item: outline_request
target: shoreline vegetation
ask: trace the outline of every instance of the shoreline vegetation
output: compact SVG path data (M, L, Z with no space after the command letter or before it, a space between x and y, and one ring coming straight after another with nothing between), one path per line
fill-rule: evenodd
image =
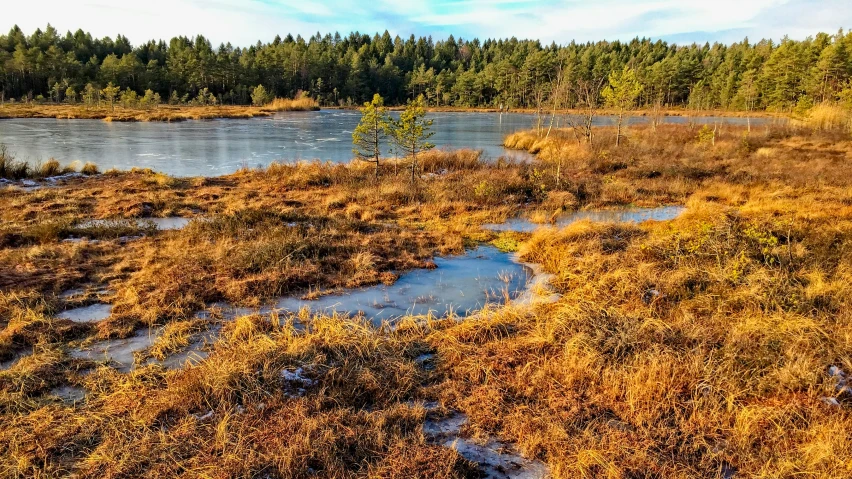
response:
M314 111L319 110L318 102L308 97L302 97L295 99L287 99L277 98L266 104L259 106L210 105L205 106L193 105L176 105L160 104L144 107L126 107L118 105L111 107L107 105L89 107L84 105L74 104L28 103L7 103L0 105L0 119L25 118L88 119L120 122L153 121L174 122L178 121L226 118L249 118L273 115L277 112L292 111Z
M477 151L420 151L416 163L404 158L372 162L275 164L219 177L175 178L142 169L72 177L38 188L0 187L0 362L11 360L0 373L0 476L152 477L209 475L227 477L479 477L478 466L425 426L465 418L458 434L473 445L497 438L547 466L552 477L847 477L852 453L852 400L846 375L852 373L852 179L852 138L846 124L822 117L812 125L787 122L749 130L744 126L642 125L521 131L505 143L539 153L534 162L483 161ZM554 302L489 308L470 319L408 317L392 327L322 313L243 314L210 322L196 314L226 303L255 309L281 295L316 295L326 291L392 281L405 270L434 267L433 256L457 253L484 242L517 252L521 261L540 264L560 298ZM481 228L521 214L546 225L564 213L584 209L683 204L687 210L673 221L627 224L582 222L528 233L497 233ZM110 338L131 338L146 328L162 331L150 348L135 353L135 369L125 374L105 363L71 355L70 350ZM207 327L221 328L204 361L172 371L147 360L188 348ZM61 311L98 302L111 304L110 316L95 324L56 318ZM137 217L202 217L179 230L156 231L137 224ZM71 402L55 392L62 387L80 388L86 396ZM363 146L382 126L377 120L372 130L362 129ZM90 218L113 221L81 227ZM413 109L409 127L421 118Z
M0 104L0 120L23 118L87 119L124 122L143 121L163 121L168 122L192 120L221 119L240 119L269 116L277 112L332 110L357 111L362 107L352 106L341 107L331 106L322 107L308 97L296 100L277 99L267 106L218 105L214 106L172 105L164 104L148 107L117 107L100 106L88 107L76 104L30 103L10 103ZM669 109L658 111L647 109L638 109L631 112L632 117L680 117L689 118L712 117L745 118L769 118L786 119L791 116L785 113L757 111ZM496 108L454 107L426 107L425 111L431 113L502 113ZM545 115L576 116L585 113L580 109L559 109L554 112L549 110ZM536 109L520 108L502 112L506 114L534 114L539 113ZM596 111L597 116L614 116L619 113L615 110L602 108ZM404 111L405 105L386 107L390 111Z

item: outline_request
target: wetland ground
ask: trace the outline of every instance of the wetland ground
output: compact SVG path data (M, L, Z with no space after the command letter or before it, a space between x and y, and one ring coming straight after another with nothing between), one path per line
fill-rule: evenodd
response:
M476 151L435 151L422 156L422 172L414 189L402 159L385 161L376 182L370 163L282 163L217 177L174 177L142 169L45 180L10 181L0 188L0 476L16 477L479 477L483 473L563 477L847 477L852 475L852 399L846 377L852 370L852 141L848 135L781 124L755 130L728 124L709 141L697 125L662 125L630 127L628 139L615 149L612 129L597 128L594 146L577 143L570 131L558 130L545 139L533 132L519 133L505 145L536 151L536 161L482 160ZM552 301L488 306L473 317L407 316L386 325L340 314L264 311L263 306L281 297L321 298L344 289L395 283L407 272L443 266L437 258L479 248L514 252L549 275ZM674 207L685 207L676 217L638 223L582 220L562 225L559 219L596 209ZM139 343L121 367L91 352L110 339ZM101 304L111 305L106 319L77 322L61 313ZM518 217L557 227L498 232L484 227ZM138 218L194 218L181 228L161 229ZM204 354L195 361L166 364L167 359L195 347ZM217 304L247 309L229 316Z

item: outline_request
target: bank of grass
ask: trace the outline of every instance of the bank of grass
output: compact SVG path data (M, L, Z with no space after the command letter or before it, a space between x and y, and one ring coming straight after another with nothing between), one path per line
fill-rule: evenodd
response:
M264 110L271 111L315 111L320 109L319 104L315 99L307 96L301 96L294 99L276 98L271 102L263 107Z
M0 472L10 476L150 477L182 475L301 477L475 477L473 466L450 449L431 444L420 432L428 414L419 401L439 401L438 412L463 411L470 418L462 433L475 438L500 437L548 464L554 477L740 477L848 477L852 438L852 398L827 374L831 365L852 372L851 296L852 182L847 166L852 148L848 135L788 127L765 130L723 129L712 143L685 125L632 129L624 147L613 149L610 129L597 130L597 147L576 144L568 131L534 163L482 162L476 152L433 152L423 157L424 175L413 193L403 161L382 164L380 182L372 182L372 165L313 163L278 165L216 178L171 178L145 171L117 172L36 191L0 190L3 224L0 275L13 278L0 291L0 318L8 318L0 335L3 357L34 349L36 354L0 374ZM226 322L209 358L194 367L168 372L153 364L124 375L104 366L82 375L91 365L62 353L73 342L128 335L142 325L166 326L167 332L148 354L163 357L186 346L203 325L191 316L214 300L256 306L281 294L374 283L406 269L427 266L430 257L490 239L545 268L562 297L553 304L495 309L468 320L405 321L394 330L336 317L316 316L302 333L293 316L249 316ZM543 219L575 208L686 204L687 213L671 222L624 225L582 223L530 235L494 235L478 227L520 213ZM62 243L67 226L88 219L152 216L204 216L181 231L147 232L145 238L123 244L105 231L97 242ZM52 318L65 304L60 291L92 284L108 286L114 315L99 325L81 325ZM81 404L62 403L49 393L55 385L83 385L90 395ZM436 370L422 369L415 358L435 353Z
M37 179L41 179L60 176L72 173L77 173L77 165L73 164L62 166L58 160L52 158L45 162L41 163L31 164L28 162L16 159L14 156L4 145L0 144L0 178L8 180ZM95 175L99 173L97 166L91 163L86 163L81 167L79 172L85 175Z
M117 105L113 108L107 105L89 106L76 104L30 103L7 103L0 105L0 118L45 118L68 119L97 119L107 121L127 122L132 121L160 121L169 122L223 118L250 118L270 115L280 111L313 111L319 109L318 102L308 97L304 97L297 99L288 99L276 98L268 105L262 107L223 105L214 106L172 105L160 105L143 108L124 107Z
M839 392L827 371L833 365L848 371L852 364L849 268L852 252L843 245L852 233L849 187L801 190L777 182L757 187L710 184L689 201L687 213L669 223L651 223L643 226L578 223L561 230L537 233L520 248L522 256L556 275L553 285L564 296L556 303L527 316L496 316L484 324L464 324L431 335L447 377L441 394L471 417L474 432L512 438L527 454L548 461L556 477L722 477L735 470L738 477L848 477L852 472L847 458L851 451L852 395ZM840 405L829 406L824 398L839 397Z

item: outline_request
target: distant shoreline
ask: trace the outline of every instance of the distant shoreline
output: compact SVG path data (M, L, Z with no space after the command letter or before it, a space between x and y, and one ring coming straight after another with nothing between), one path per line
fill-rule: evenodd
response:
M183 106L165 105L149 108L126 108L117 106L113 109L104 106L96 107L88 107L72 104L40 104L6 103L0 105L0 120L9 119L43 118L54 119L82 119L124 122L177 122L191 120L230 119L244 119L269 116L278 112L332 110L357 111L360 107L344 106L276 108L251 106ZM787 118L786 114L763 111L748 112L733 110L694 110L669 108L661 110L656 114L662 117L724 117L747 118ZM435 113L500 113L499 108L438 107L428 107L427 111ZM654 115L653 110L640 109L629 112L628 116L641 117L650 117ZM556 110L556 115L582 115L584 111L576 109ZM536 109L510 109L504 113L536 114ZM594 113L598 116L611 116L618 113L607 109L599 109ZM542 111L543 118L551 117L552 111ZM388 107L393 111L403 110L403 106Z
M788 114L765 111L754 111L748 112L736 110L691 110L679 108L665 108L656 113L661 117L710 117L714 116L723 117L752 118L788 118ZM499 108L479 108L457 107L447 106L449 107L426 107L427 112L444 113L501 113ZM645 109L638 109L626 113L625 116L644 117L650 117L655 113L651 110ZM561 109L554 112L558 115L584 115L584 110L578 109ZM609 116L618 115L615 110L600 108L595 111L595 116ZM502 112L509 113L536 114L536 110L527 108L517 108ZM357 110L361 107L351 106L338 107L330 106L321 109L338 110ZM402 111L405 106L393 106L387 108L392 111ZM542 117L548 117L552 114L551 110L547 109L542 112Z
M319 109L315 104L301 104L296 100L283 107L266 106L262 107L252 106L186 106L164 105L148 108L126 108L118 106L111 108L107 106L90 107L74 104L39 104L7 103L0 105L0 119L41 118L66 119L84 119L123 122L175 122L191 120L224 119L243 119L267 116L283 111L315 111Z

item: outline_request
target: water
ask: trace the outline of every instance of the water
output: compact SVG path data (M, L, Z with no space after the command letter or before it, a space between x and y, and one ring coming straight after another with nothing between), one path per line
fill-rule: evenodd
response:
M323 296L316 300L303 300L296 298L283 298L276 305L277 309L295 312L306 306L313 312L330 314L334 312L355 315L360 312L375 323L408 315L425 315L430 313L438 317L450 314L465 316L482 308L487 304L502 304L507 296L512 299L518 296L526 286L530 271L524 266L513 261L511 256L489 246L480 246L461 255L434 259L437 269L427 270L417 270L404 274L392 285L379 285L351 290L345 293Z
M95 163L103 171L111 168L128 169L134 167L147 168L178 176L213 176L231 173L243 166L264 166L274 161L310 160L316 159L347 163L352 157L351 133L361 117L358 111L323 110L318 112L286 112L267 117L248 119L225 119L171 123L159 122L106 122L98 120L20 119L0 120L0 139L17 158L35 162L55 158L64 163L78 161ZM504 149L501 143L507 134L532 127L537 119L534 114L464 113L433 113L428 116L434 121L432 142L439 148L464 148L481 149L485 158L504 156L529 159L528 153ZM720 121L744 125L745 118L704 117L692 119L699 124ZM686 123L690 119L683 117L667 117L662 120L669 123ZM613 117L598 117L595 124L601 125L613 123ZM637 116L632 122L648 121Z
M148 224L152 224L159 230L178 230L183 228L192 220L191 218L175 217L159 218L147 217L133 220L101 220L99 219L87 220L78 224L77 227L83 229L101 227L109 227L117 225L130 224L130 222L135 222L135 225L141 228L148 226Z
M107 318L111 315L112 305L103 303L98 303L64 311L57 315L58 318L63 319L67 319L76 322L95 322L103 320Z
M647 220L664 221L673 219L680 215L686 208L679 206L668 206L655 208L629 208L606 210L579 211L557 218L554 224L543 224L535 223L526 218L512 218L503 223L483 225L483 228L496 231L532 232L541 227L562 227L581 220L589 220L595 222L640 223Z
M51 390L50 393L55 396L66 402L74 403L82 401L86 397L87 393L86 390L80 387L71 385L61 385Z

